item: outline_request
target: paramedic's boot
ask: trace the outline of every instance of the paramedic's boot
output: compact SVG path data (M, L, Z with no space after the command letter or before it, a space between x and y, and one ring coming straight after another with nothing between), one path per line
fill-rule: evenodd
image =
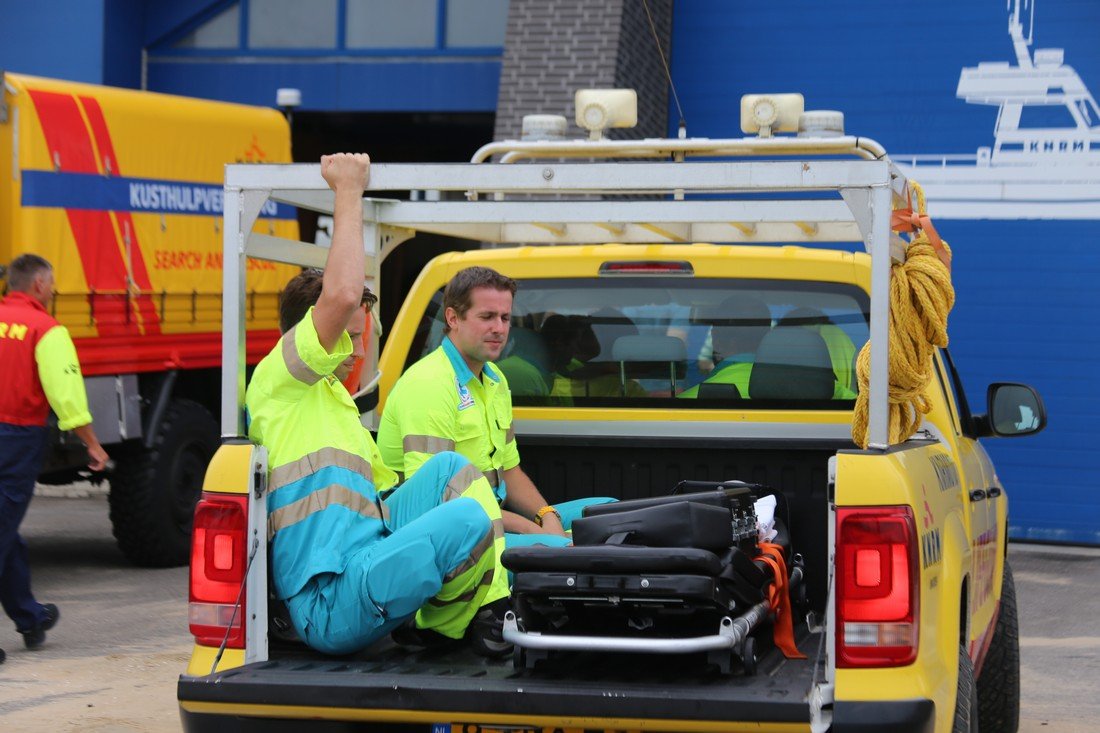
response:
M31 649L35 649L39 647L44 643L46 636L46 631L53 628L60 616L58 607L54 604L43 604L43 608L46 618L35 627L27 631L20 632L23 636L26 648Z
M513 645L503 639L503 630L505 613L510 610L509 598L501 598L481 608L467 627L466 638L470 644L471 650L482 656L493 658L511 654L513 650Z
M390 633L391 640L399 646L406 648L435 649L442 648L455 644L458 640L443 635L431 629L423 629L416 626L416 615L408 619Z

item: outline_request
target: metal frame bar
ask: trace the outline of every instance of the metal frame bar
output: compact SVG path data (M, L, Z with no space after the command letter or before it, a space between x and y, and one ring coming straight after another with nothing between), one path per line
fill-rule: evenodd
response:
M221 412L221 430L223 437L241 436L245 434L244 416L246 324L245 316L246 272L245 239L241 224L244 193L239 187L230 188L227 184L223 202L223 296L222 300L223 318L222 341L223 366L221 380L222 393Z
M530 165L419 164L372 164L367 191L397 191L426 190L520 194L535 193L612 194L653 193L672 194L681 189L688 193L739 192L837 191L844 188L861 188L890 184L891 164L885 160L839 161L835 160L763 161L750 160L690 163L661 162L591 163L582 164L548 162ZM226 165L226 187L246 189L324 191L318 184L322 182L319 164L248 165Z

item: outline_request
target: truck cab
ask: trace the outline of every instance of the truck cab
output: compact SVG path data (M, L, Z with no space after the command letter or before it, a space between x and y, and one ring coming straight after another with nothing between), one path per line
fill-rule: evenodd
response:
M984 414L971 414L948 350L932 347L916 433L890 440L890 268L904 265L911 240L890 231L890 212L908 206L909 184L876 143L842 135L694 140L504 142L486 146L466 165L376 165L369 188L380 191L442 190L442 196L366 201L364 217L374 283L382 259L417 230L506 245L438 257L425 268L403 304L378 365L367 364L361 386L379 391L378 404L362 421L373 428L399 373L441 343L441 288L462 267L485 264L518 281L510 340L498 365L514 395L511 421L526 470L550 501L608 494L631 500L668 495L680 481L745 481L775 492L802 581L791 594L798 659L782 655L765 626L752 634L754 649L715 669L699 656L577 651L526 665L522 646L514 662L481 661L462 651L409 653L385 641L349 658L331 659L281 637L279 619L269 615L265 546L266 451L243 440L243 366L224 371L222 424L225 442L212 463L196 515L191 577L191 616L196 650L179 686L181 714L188 731L304 719L374 730L585 730L964 731L1016 729L1019 672L1014 591L1006 559L1008 498L978 438L1033 434L1046 423L1041 400L1027 385L991 384ZM315 166L227 168L226 358L239 351L245 255L323 266L324 251L253 232L249 218L267 198L331 213L332 199ZM740 362L724 340L732 329L754 358ZM867 407L866 441L852 437L860 398ZM752 364L737 377L714 378L735 363Z

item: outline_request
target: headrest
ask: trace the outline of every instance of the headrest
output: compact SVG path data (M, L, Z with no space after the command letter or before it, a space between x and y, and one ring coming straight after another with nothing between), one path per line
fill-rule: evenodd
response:
M753 399L810 400L827 400L833 397L835 378L827 346L820 335L809 329L796 326L778 326L763 338L757 351L749 382L749 396Z
M681 339L669 336L632 335L617 338L614 342L612 348L612 360L630 362L680 362L686 360L686 346Z

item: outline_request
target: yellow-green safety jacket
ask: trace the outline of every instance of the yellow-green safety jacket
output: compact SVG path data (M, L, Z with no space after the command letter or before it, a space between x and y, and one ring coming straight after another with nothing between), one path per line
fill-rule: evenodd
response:
M343 572L350 552L383 536L384 505L379 502L377 493L397 484L397 475L386 466L375 443L360 422L359 413L345 387L332 373L352 352L351 338L345 331L331 354L321 345L312 319L312 308L298 324L284 334L274 349L257 366L246 394L250 439L267 447L269 455L268 532L276 594L282 600L297 594L311 577L325 572Z
M445 337L441 346L409 368L400 378L386 401L378 433L379 448L385 462L407 478L413 475L428 458L441 451L452 450L466 457L485 475L502 504L506 494L502 472L521 464L512 424L512 402L508 383L502 372L491 362L484 364L480 379L474 375L451 340Z

